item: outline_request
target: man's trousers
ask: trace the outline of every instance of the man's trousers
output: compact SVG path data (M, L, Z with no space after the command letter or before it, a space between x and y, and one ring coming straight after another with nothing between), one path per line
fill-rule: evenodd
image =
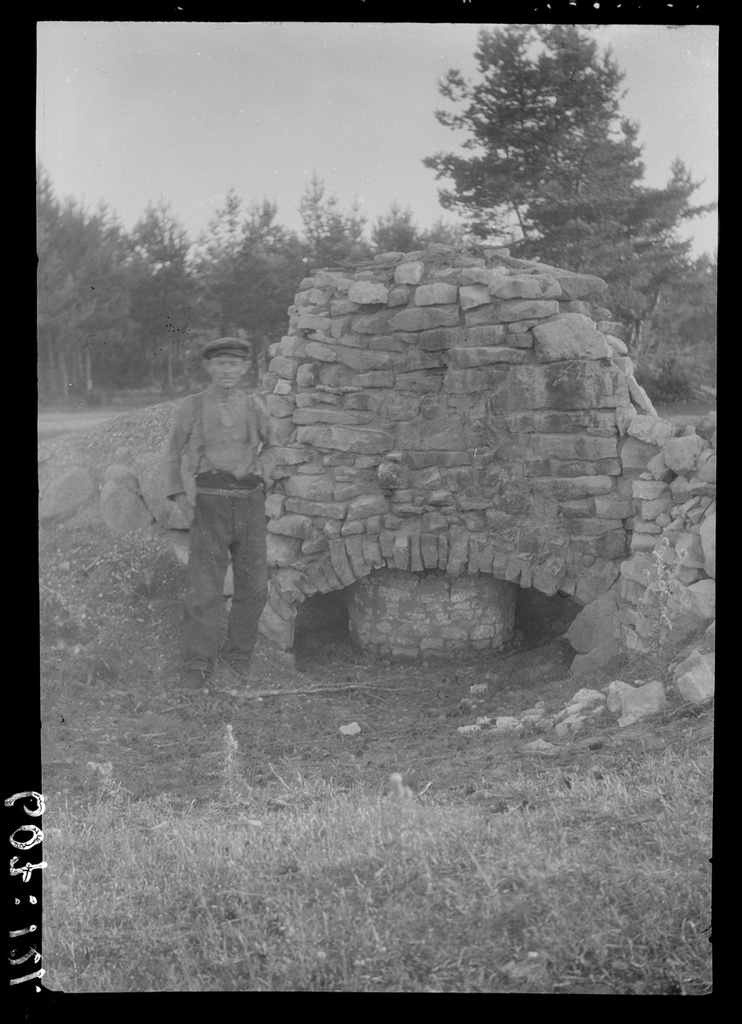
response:
M224 596L224 581L231 553L234 583L234 591L228 620L225 656L236 662L248 662L256 642L259 620L267 599L267 573L265 499L262 486L251 491L229 494L197 493L194 521L190 531L190 546L185 604L185 638L184 659L187 667L211 671L219 654L219 639Z

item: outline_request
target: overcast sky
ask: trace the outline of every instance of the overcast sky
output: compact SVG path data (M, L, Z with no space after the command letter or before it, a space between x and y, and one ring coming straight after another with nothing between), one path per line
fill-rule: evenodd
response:
M457 148L457 136L436 121L434 110L445 105L437 84L449 68L459 68L467 78L476 77L477 24L462 23L257 23L41 22L38 27L38 153L58 197L73 196L91 210L104 199L129 231L150 203L165 198L194 241L234 186L245 204L266 198L278 204L278 221L300 231L299 202L314 171L347 210L356 198L370 226L395 202L412 209L418 227L428 228L439 218L455 220L439 207L434 172L421 164L424 156ZM664 186L673 158L682 157L696 179L707 179L692 201L707 202L717 199L717 69L718 26L614 26L590 30L602 47L609 45L625 75L622 113L640 124L646 186ZM696 255L714 250L718 231L715 213L688 225Z

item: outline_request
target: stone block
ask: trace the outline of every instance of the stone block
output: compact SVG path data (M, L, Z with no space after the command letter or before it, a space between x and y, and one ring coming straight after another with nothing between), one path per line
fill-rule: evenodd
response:
M487 322L496 323L507 323L528 320L542 320L548 317L556 316L559 312L559 303L553 300L543 299L512 299L498 301L493 304L490 319L478 321L478 311L466 314L467 323ZM483 311L488 307L482 307Z
M715 618L715 581L711 579L697 581L686 588L686 594L690 597L693 612L698 618L711 621Z
M629 350L625 342L619 338L605 332L601 331L604 335L612 350L615 355L624 356L629 356ZM600 330L599 325L596 329Z
M506 343L513 344L507 336L507 330L504 324L486 324L479 326L468 326L461 331L458 343L462 345L470 345L476 347L501 345Z
M318 425L316 426L301 426L297 428L296 437L298 443L317 448L362 454L382 453L391 450L394 446L394 436L389 432L349 426Z
M406 309L395 315L388 326L393 331L417 331L428 330L441 327L454 327L459 326L459 313L458 306L442 309L427 307Z
M402 534L397 534L393 536L392 549L392 559L394 567L399 570L407 571L410 567L410 540L408 535Z
M530 355L528 351L510 346L491 346L483 347L468 346L455 349L451 349L447 355L447 364L455 369L462 369L477 366L484 366L496 363L522 364L530 361Z
M334 539L329 541L329 548L331 563L339 579L344 586L348 586L354 583L356 578L348 559L344 542L339 539Z
M408 285L418 285L422 279L424 267L423 263L415 261L409 262L402 262L395 267L394 274L394 280L397 284Z
M532 331L535 339L535 355L538 362L550 362L574 359L598 359L610 357L611 350L603 335L595 329L591 321L583 315L566 313L547 323L535 326Z
M656 580L657 576L657 568L654 559L649 555L645 553L635 554L621 564L620 569L621 575L627 579L646 587Z
M366 494L352 499L348 504L347 519L349 521L359 520L367 518L371 516L382 515L388 511L390 507L389 502L382 494Z
M338 351L335 347L316 341L309 341L306 346L306 357L322 362L335 362L338 358Z
M455 347L461 344L464 334L463 328L439 328L438 329L426 330L419 333L403 334L396 335L403 343L414 346L425 352L436 352Z
M579 604L587 605L606 592L619 576L619 566L612 559L599 557L581 573L575 584L574 595L575 599Z
M635 532L631 535L630 548L631 554L652 552L654 550L658 537L654 534Z
M617 457L617 437L592 437L584 434L555 433L557 434L531 434L528 438L528 446L531 453L540 458L549 458L559 460L599 460Z
M561 286L562 297L567 300L572 300L586 298L594 295L598 296L603 295L607 292L607 285L605 281L593 275L557 271L556 273L552 272Z
M534 478L532 484L534 492L550 498L569 500L611 493L613 489L613 481L611 476L602 475L566 478Z
M657 416L656 410L643 387L639 385L633 373L627 374L627 383L629 394L631 399L637 406L641 413L651 416Z
M577 654L571 662L569 672L572 677L594 677L596 673L611 664L620 653L620 644L614 638L600 644L591 650L583 654Z
M352 317L352 332L359 334L388 335L392 329L390 326L395 316L392 310L385 310L374 313L366 314L359 314ZM349 333L347 329L341 333Z
M333 501L335 483L329 475L303 475L297 474L286 479L283 486L287 498L301 498L313 501Z
M487 287L484 285L480 284L462 287L459 292L461 305L464 310L475 308L492 302Z
M287 512L319 517L326 520L341 520L345 518L347 507L345 503L315 501L298 498L287 498L285 507Z
M269 520L267 527L268 532L274 534L279 534L285 536L305 539L309 538L313 530L313 520L309 517L295 514L291 515L284 515L279 518Z
M551 299L561 297L562 289L556 279L546 274L539 275L514 275L496 278L489 283L488 288L490 296L499 299Z
M621 438L627 435L628 428L633 419L638 415L633 405L629 404L622 404L616 408L615 416L617 429Z
M678 665L673 674L675 686L684 700L694 703L700 703L713 697L715 690L715 657L714 653L703 654L695 650L691 655Z
M466 563L468 558L469 536L468 532L465 527L451 526L449 529L449 541L448 558L446 567L446 571L451 575L455 575L461 572Z
M620 702L620 715L618 723L622 729L650 716L664 711L667 705L666 697L663 685L660 681L654 680L639 686L626 686L616 691ZM611 707L609 695L609 711ZM612 682L611 687L616 685Z
M363 281L356 281L350 288L348 294L348 299L352 302L362 305L371 305L373 304L386 305L389 293L387 288L380 282L376 281L367 280Z
M329 330L332 321L330 317L326 315L314 314L304 314L297 317L295 327L297 331L318 331Z
M675 551L684 566L688 568L703 568L706 562L701 535L696 533L682 532L675 541Z
M458 288L454 285L441 282L437 282L431 284L421 285L416 288L414 295L414 302L416 306L446 305L456 303L458 295Z
M666 465L675 473L686 475L690 475L694 469L699 456L705 449L709 447L708 442L697 434L693 434L684 436L671 438L663 445L663 454Z
M502 266L498 266L490 268L486 268L482 266L468 266L460 270L458 276L460 286L467 286L476 284L487 285L497 277L503 277L508 275L507 269Z
M288 650L294 645L294 630L295 620L293 616L288 620L284 619L272 608L270 604L266 603L259 621L259 631L273 645L284 651Z
M586 720L584 715L575 714L570 716L555 724L554 730L558 738L565 739L570 737L576 734L584 728Z
M717 457L715 451L709 449L701 452L698 458L696 471L699 479L705 483L716 484L716 465Z
M704 561L703 567L708 575L714 580L716 575L715 568L715 549L716 527L716 514L712 513L701 523L699 535L701 542Z
M660 447L675 434L676 428L673 424L661 418L645 415L637 415L632 419L627 431L628 435L648 444L656 445Z
M302 539L275 534L269 531L266 538L267 561L270 567L290 567L299 558L302 546Z
M646 470L649 463L660 451L658 447L628 436L620 447L620 457L624 470Z

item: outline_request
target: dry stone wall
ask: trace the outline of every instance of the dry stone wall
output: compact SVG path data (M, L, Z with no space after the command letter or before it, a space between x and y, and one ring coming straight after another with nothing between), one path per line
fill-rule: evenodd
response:
M345 588L381 568L411 573L483 574L549 594L562 593L585 605L602 595L618 580L621 563L630 553L635 447L648 443L627 433L635 418L657 419L650 401L636 382L621 328L603 304L606 287L602 279L510 257L505 250L466 251L433 245L423 252L385 254L354 270L320 270L303 279L289 314L288 334L273 346L264 385L281 443L277 486L267 503L271 589L262 627L283 648L291 646L296 605L312 594Z

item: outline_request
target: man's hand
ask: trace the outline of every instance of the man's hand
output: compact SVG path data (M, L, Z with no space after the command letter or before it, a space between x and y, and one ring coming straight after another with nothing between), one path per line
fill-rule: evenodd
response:
M175 503L187 523L191 525L193 521L195 513L195 507L194 505L185 493L180 493L175 498Z

